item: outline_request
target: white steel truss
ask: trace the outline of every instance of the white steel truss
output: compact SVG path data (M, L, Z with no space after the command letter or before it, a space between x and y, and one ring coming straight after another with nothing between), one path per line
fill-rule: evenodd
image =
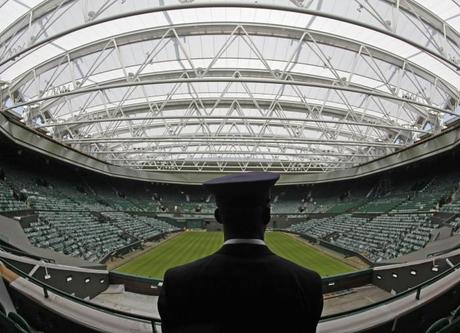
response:
M315 1L281 1L275 6L267 0L254 5L248 2L198 1L189 2L137 0L135 7L124 1L36 0L30 8L18 1L8 0L0 8L0 16L5 8L20 13L0 30L0 70L2 110L20 115L26 125L46 133L58 141L112 164L146 170L172 172L231 172L261 169L289 173L311 173L332 171L359 165L409 146L424 136L440 132L449 120L458 116L460 96L460 33L456 18L460 13L460 8L452 3L452 12L447 16L414 0L373 0L337 3L331 0Z

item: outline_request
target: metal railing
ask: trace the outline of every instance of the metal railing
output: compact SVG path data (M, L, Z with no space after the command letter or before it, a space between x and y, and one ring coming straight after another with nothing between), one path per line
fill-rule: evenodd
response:
M151 323L153 332L156 332L155 324L161 324L161 319L137 314L129 313L115 309L109 308L78 298L46 284L39 280L27 274L13 265L0 258L0 260L6 267L22 277L30 281L43 289L44 298L48 298L50 292L78 303L85 306L110 314L116 315L121 317L148 322ZM322 316L320 320L322 322L337 319L354 314L358 313L390 303L394 301L412 294L415 294L415 300L420 300L421 291L426 287L434 283L460 268L460 262L454 266L426 281L405 291L386 299L367 305L361 307L330 315Z
M51 286L46 284L39 280L33 277L28 275L24 272L13 265L4 260L0 259L0 262L4 264L7 268L43 289L43 293L45 298L49 298L49 293L51 292L57 295L65 298L77 303L97 310L102 312L119 316L124 318L147 322L151 324L153 333L157 332L155 324L161 324L161 319L142 315L125 312L117 309L108 308L73 296Z
M420 300L420 296L422 289L445 277L456 270L460 268L460 261L459 263L443 272L428 280L405 291L383 300L367 305L335 314L327 315L321 317L321 321L327 321L362 312L382 305L387 304L411 294L415 294L415 300Z

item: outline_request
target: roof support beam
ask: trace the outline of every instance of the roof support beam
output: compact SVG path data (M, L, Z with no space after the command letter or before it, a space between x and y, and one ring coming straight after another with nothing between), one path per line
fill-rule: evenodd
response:
M317 44L326 45L328 46L333 45L338 48L349 50L355 52L360 53L362 48L365 47L369 55L376 59L393 65L399 68L409 60L400 57L399 55L390 53L381 49L349 39L343 38L324 32L316 32L295 28L276 25L267 23L265 25L250 23L244 24L245 34L252 35L293 39L296 40L303 40L304 43L313 41L306 37L306 34L315 39ZM95 43L83 45L74 50L70 50L65 54L54 57L32 68L27 72L11 82L12 89L15 89L22 84L21 81L31 81L31 71L35 70L38 75L48 70L61 62L60 57L69 57L72 61L98 51L112 41L116 41L117 47L143 41L147 39L156 40L163 38L170 31L171 27L167 26L165 27L147 28L142 31L137 31L125 36L112 36L105 40L101 40ZM227 40L208 67L200 76L205 76L210 69L214 64L222 55L223 51L231 44L236 36L236 33L243 25L235 25L235 23L223 23L215 24L205 23L201 35L216 34L216 29L221 34L230 34L231 38ZM451 90L454 94L459 95L458 88L443 79L438 77L437 73L433 73L419 66L414 63L410 62L410 65L414 70L416 74L430 81L439 80L447 89ZM182 37L193 36L195 29L195 25L185 24L173 25L176 34Z
M97 87L86 88L76 91L63 92L52 96L43 97L17 104L11 107L5 108L5 111L13 109L17 107L24 106L41 102L54 100L58 98L66 97L111 89L123 88L147 85L158 85L167 84L205 82L213 83L214 82L227 82L250 83L277 84L328 89L356 93L373 96L403 103L408 103L427 108L431 111L445 113L458 117L459 115L455 113L439 107L416 101L391 95L376 91L356 88L354 87L332 85L299 81L289 81L277 79L245 78L224 78L211 77L207 78L198 78L178 79L132 82L113 84Z
M257 138L253 137L243 136L208 137L188 135L181 135L180 137L174 136L154 136L138 138L89 138L67 139L62 140L63 143L75 144L82 143L124 143L122 142L132 143L136 142L140 143L153 141L156 142L188 142L192 141L195 142L218 144L216 143L239 143L237 144L264 142L279 143L313 143L328 146L335 146L339 145L344 146L354 146L396 148L403 148L403 146L399 144L392 144L380 142L353 141L339 140L319 140L303 138L281 137L277 136L273 137L261 137Z
M258 117L244 116L214 116L210 115L196 116L178 116L134 116L110 118L99 118L86 120L72 121L73 120L56 123L52 123L36 126L35 128L39 129L78 125L87 125L96 123L115 122L123 122L142 121L153 120L160 121L177 120L177 122L168 122L169 125L175 125L182 122L182 120L195 120L199 122L193 122L190 124L196 124L203 120L216 122L216 120L228 120L243 121L247 120L254 121L254 123L260 124L261 122L270 120L272 124L280 121L284 121L304 123L340 124L346 126L355 126L372 127L386 129L399 130L418 133L429 133L428 131L415 128L410 128L365 122L319 119L293 118L289 118L277 119L272 117L256 116ZM164 127L163 121L160 125Z
M224 155L228 154L241 155L251 155L251 152L245 151L221 151L217 152L203 151L189 151L191 152L183 151L164 151L142 150L111 151L103 151L97 151L97 155L112 155L116 156L121 155L136 155L157 156L180 155ZM325 151L316 153L308 152L297 152L293 153L281 152L265 152L261 151L256 153L256 155L265 155L288 156L317 156L340 157L362 157L366 158L375 157L375 155L362 154L332 153L325 152ZM377 156L385 156L381 154ZM178 145L177 148L181 148Z
M40 46L53 41L61 37L82 29L99 24L123 18L145 14L159 12L164 12L178 10L204 8L251 8L264 9L295 13L316 16L347 23L368 29L377 32L381 33L404 42L438 59L442 62L450 66L456 70L460 70L460 65L440 54L407 38L400 36L384 28L377 27L372 25L342 16L332 14L319 11L296 7L289 7L276 5L247 3L189 3L185 5L175 5L158 7L154 7L142 10L134 11L108 17L88 22L55 34L20 50L13 55L8 57L0 62L0 67Z

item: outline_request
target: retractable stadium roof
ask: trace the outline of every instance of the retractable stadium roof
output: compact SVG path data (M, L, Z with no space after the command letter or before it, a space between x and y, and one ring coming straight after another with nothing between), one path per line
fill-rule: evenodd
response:
M320 173L353 167L409 146L424 136L439 132L460 113L460 0L277 0L240 1L146 0L0 0L0 70L2 111L17 114L27 126L45 131L56 140L112 164L143 170L178 172L232 172L258 169L286 173Z

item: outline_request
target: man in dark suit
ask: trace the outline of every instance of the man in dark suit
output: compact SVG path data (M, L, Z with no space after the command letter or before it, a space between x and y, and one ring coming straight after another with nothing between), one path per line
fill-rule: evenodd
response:
M264 243L264 231L270 219L270 189L279 178L279 174L256 172L221 177L205 182L204 186L214 194L218 208L215 212L215 217L218 222L223 224L225 242L221 249L209 256L188 264L170 269L166 273L158 303L163 333L182 332L249 332L306 333L315 332L323 307L321 278L317 273L299 266L272 253Z

